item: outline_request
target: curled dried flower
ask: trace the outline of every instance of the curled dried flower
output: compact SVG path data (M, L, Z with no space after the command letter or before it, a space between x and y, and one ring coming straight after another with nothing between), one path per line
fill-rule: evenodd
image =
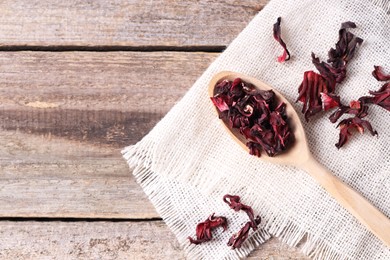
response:
M372 75L379 81L386 81L390 80L390 74L386 74L383 72L383 68L380 66L374 66L374 72L373 70Z
M278 56L277 60L278 62L282 62L286 61L290 59L290 54L285 43L281 37L281 17L279 17L278 16L277 21L273 26L273 36L276 41L282 46L284 50L282 55Z
M369 130L372 135L377 135L377 132L373 130L371 124L367 121L356 116L352 118L348 118L341 121L338 126L340 129L339 140L336 146L338 149L342 147L348 140L348 138L351 134L350 129L354 129L358 130L361 134L363 134L365 128Z
M224 232L227 228L227 221L225 217L220 216L218 217L214 216L214 213L208 217L204 222L199 223L196 227L196 239L189 237L188 238L191 244L200 244L204 242L209 241L212 239L212 235L211 231L216 228L221 226L222 228L223 226Z
M245 224L239 231L238 233L232 235L227 244L229 247L230 245L232 249L240 248L245 240L248 238L249 232L251 228L254 230L256 230L261 221L261 217L257 216L254 221L255 222L250 221Z

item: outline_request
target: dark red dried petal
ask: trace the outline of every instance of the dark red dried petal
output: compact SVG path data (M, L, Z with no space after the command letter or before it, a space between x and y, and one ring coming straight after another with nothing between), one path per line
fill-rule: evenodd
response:
M372 75L379 81L386 81L390 80L390 74L386 74L383 72L383 68L380 66L374 66L374 72L373 70Z
M227 244L229 246L233 249L240 248L242 244L248 237L249 232L251 227L251 222L247 222L240 230L238 233L232 235Z
M356 28L356 24L354 22L348 21L341 24L341 29L354 28Z
M321 97L322 109L324 111L326 111L330 109L335 107L339 107L340 105L340 97L332 94L320 93Z
M229 110L229 107L227 103L226 102L226 98L222 95L218 95L220 96L210 97L210 98L215 106L217 107L220 112L225 112L223 111Z
M262 150L261 145L257 144L259 143L253 142L247 142L247 144L246 144L249 149L249 154L252 155L259 157L261 157L261 152Z
M278 56L277 60L278 62L282 62L286 61L290 59L290 54L284 41L282 40L281 35L281 17L279 17L278 16L277 21L273 26L273 36L276 41L282 46L284 50L282 55L280 56Z
M327 93L331 92L328 81L321 75L316 73L313 71L308 71L304 73L304 78L299 88L299 95L297 101L303 102L302 112L305 116L305 120L309 121L309 118L322 110L322 106L321 93Z
M253 210L250 206L243 204L240 201L240 197L236 195L230 195L228 194L223 197L223 201L228 204L230 208L236 211L238 211L243 210L248 216L253 226L253 229L256 230L257 228L256 221Z
M236 78L233 82L230 89L230 95L234 97L238 98L242 97L244 93L243 89L243 85L241 80L240 78Z
M377 91L369 91L370 94L374 96L372 98L371 101L370 99L371 103L376 104L384 108L389 111L390 111L390 83L386 83Z
M359 108L355 106L359 103L353 103L351 107L345 106L340 103L339 97L334 95L336 85L344 80L346 76L346 65L353 57L358 46L362 44L363 40L347 30L351 28L356 28L356 24L349 21L341 24L341 28L339 31L339 38L336 44L335 48L331 48L328 53L328 58L327 62L322 62L312 52L312 62L318 70L320 74L310 71L305 72L304 79L298 89L299 94L297 100L303 102L302 112L305 116L307 122L311 116L321 111L326 111L337 106L339 108L329 117L332 123L336 122L343 114L347 113L354 114L359 117L362 118L366 116L368 107L363 105ZM363 103L368 103L372 101L371 99Z
M314 55L316 54L312 53L312 62L321 75L321 76L325 78L328 84L327 85L327 91L331 93L333 93L335 89L336 83L339 83L345 78L346 70L341 67L342 68L334 68L330 65L324 62L320 62L319 58Z
M368 113L368 107L366 104L366 99L367 98L363 97L356 101L351 101L349 106L347 106L340 104L340 105L336 111L331 114L329 118L332 123L334 123L344 114L352 114L359 118L364 118Z
M360 110L361 108L361 103L360 101L352 100L350 103L350 108Z
M357 46L362 44L363 40L350 32L346 29L352 28L356 28L356 24L352 22L343 23L339 32L339 39L336 45L336 49L331 49L328 54L329 57L328 62L331 63L333 68L339 68L345 66L353 57Z
M333 123L337 122L338 119L350 109L348 106L343 106L343 105L341 106L334 112L329 116L329 120Z
M368 129L373 136L378 134L377 132L373 130L372 125L367 121L356 116L352 118L348 118L341 121L338 126L340 129L339 140L336 146L338 149L342 147L348 140L348 136L352 135L351 134L350 130L352 129L356 129L358 131L362 134L364 133L364 129Z
M232 82L229 82L228 80L224 80L220 82L216 85L215 89L215 93L213 94L217 95L222 94L227 94L229 91L231 87Z
M190 237L188 237L189 241L194 244L199 244L204 242L209 241L213 238L212 237L211 231L216 228L221 226L222 228L223 226L224 232L227 228L227 222L226 218L221 216L215 217L213 212L213 214L208 217L205 221L198 224L196 228L196 235L197 239L194 239Z
M261 219L258 215L253 222L251 221L246 223L239 231L238 233L232 235L227 244L229 246L233 249L240 248L244 242L248 237L250 229L256 230L261 221Z

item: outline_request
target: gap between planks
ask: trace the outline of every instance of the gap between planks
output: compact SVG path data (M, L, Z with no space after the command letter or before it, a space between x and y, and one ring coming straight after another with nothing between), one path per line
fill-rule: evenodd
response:
M29 51L52 52L121 52L125 51L140 52L168 52L166 51L175 52L194 52L217 53L221 53L226 47L225 45L195 46L155 46L157 45L149 46L114 46L110 45L104 46L84 46L82 45L78 46L76 45L72 46L68 45L64 46L60 45L56 46L51 45L49 46L21 46L16 45L12 46L0 46L0 52L12 52Z
M66 217L68 218L62 217L8 217L0 217L0 222L4 221L21 222L31 222L29 221L38 222L103 222L101 221L108 222L145 222L162 221L162 218L157 217L147 218L102 218L104 217L98 218L94 217L86 218Z

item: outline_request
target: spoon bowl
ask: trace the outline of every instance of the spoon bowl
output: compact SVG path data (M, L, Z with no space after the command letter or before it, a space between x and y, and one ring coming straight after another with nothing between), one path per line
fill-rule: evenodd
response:
M265 83L255 78L249 77L249 76L233 72L224 71L215 75L210 82L208 91L210 97L214 97L215 87L219 82L226 80L232 81L237 78L241 78L244 81L253 85L258 89L263 90L272 90L275 94L278 102L284 102L286 105L286 113L288 118L288 122L293 133L294 138L294 142L289 145L288 149L273 157L269 157L264 152L259 159L273 163L284 164L298 166L307 161L310 156L310 153L303 126L296 111L288 100L276 90ZM221 121L226 128L227 132L231 134L233 139L249 152L245 138L241 135L237 129L230 129L228 122L221 120ZM217 107L216 112L218 113Z
M331 172L314 159L310 152L303 126L297 113L289 101L275 89L259 80L242 74L227 71L223 71L215 75L210 82L208 90L209 96L213 98L215 91L215 86L223 80L227 80L232 81L237 78L241 78L245 82L250 83L260 90L273 90L278 102L284 102L286 105L286 113L288 118L288 122L294 135L294 141L287 149L280 154L270 157L264 152L259 159L273 163L291 165L303 169L315 179L335 200L355 217L370 231L386 245L390 248L390 220L367 200L361 195L332 174ZM249 152L245 138L235 129L231 129L228 123L221 120L226 130L239 145ZM217 107L214 112L218 114Z

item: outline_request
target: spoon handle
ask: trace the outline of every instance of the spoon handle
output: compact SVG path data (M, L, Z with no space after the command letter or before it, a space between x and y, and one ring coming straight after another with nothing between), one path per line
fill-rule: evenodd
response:
M386 245L390 248L390 219L388 218L361 195L332 174L332 173L312 157L300 167L306 171L337 201L354 216L369 230Z

